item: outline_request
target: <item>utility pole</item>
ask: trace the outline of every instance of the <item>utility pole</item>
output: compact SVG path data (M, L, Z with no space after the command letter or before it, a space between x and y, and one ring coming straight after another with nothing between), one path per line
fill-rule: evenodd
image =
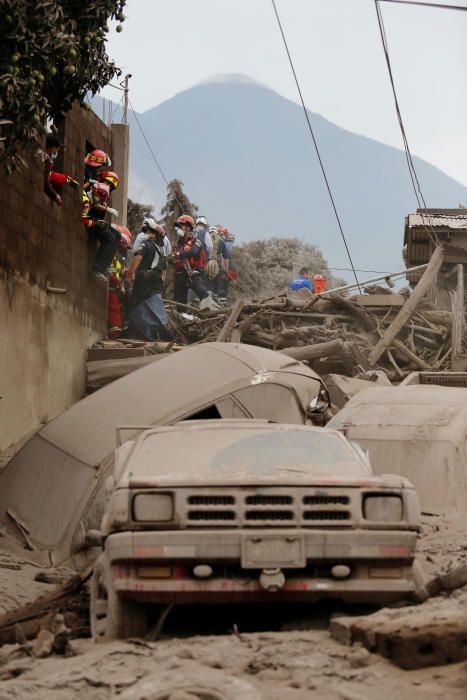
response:
M128 118L129 96L129 89L128 84L132 74L126 74L123 81L120 84L123 90L123 108L122 123L117 123L111 124L114 166L120 177L120 186L113 194L112 201L114 206L120 212L115 222L126 227L127 221L128 176L129 158L129 133Z
M123 85L124 92L123 111L123 124L128 125L128 118L129 88L128 86L129 80L132 76L131 74L126 74L124 78Z

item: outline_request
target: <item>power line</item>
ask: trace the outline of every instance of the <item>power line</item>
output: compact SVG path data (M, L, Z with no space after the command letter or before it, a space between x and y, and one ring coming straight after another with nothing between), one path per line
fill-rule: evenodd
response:
M159 171L168 188L169 186L169 182L149 142L146 136L136 113L133 108L131 101L128 99L131 111L140 131L142 136L153 159ZM179 206L181 211L184 212L184 208L176 195L175 191L173 191L174 197Z
M374 0L381 39L387 67L392 90L397 117L402 137L406 159L412 184L419 209L425 210L425 216L428 216L426 203L421 188L414 164L403 122L396 90L389 54L387 39L381 9L379 5L379 0ZM429 223L431 231L425 226L427 232L435 245L439 245L439 241L433 228Z
M308 126L318 159L332 205L338 226L347 254L357 284L360 288L358 279L347 242L344 233L327 176L315 136L302 94L300 86L282 25L276 5L275 0L271 0L274 11L281 34L290 65L296 85Z
M425 2L414 0L379 0L382 2L394 3L404 5L420 6L425 7L429 7L437 9L444 9L458 11L467 11L467 6L445 4L441 3L433 3Z

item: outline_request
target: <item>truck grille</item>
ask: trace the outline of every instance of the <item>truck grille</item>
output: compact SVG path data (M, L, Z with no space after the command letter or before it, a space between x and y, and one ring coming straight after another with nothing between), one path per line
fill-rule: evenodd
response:
M329 494L307 494L306 489L291 488L286 490L280 489L275 492L248 494L243 489L235 490L235 494L209 493L190 493L185 496L185 521L187 527L211 527L215 524L229 528L236 527L321 527L326 524L336 527L349 527L352 523L352 501L351 496L343 493Z

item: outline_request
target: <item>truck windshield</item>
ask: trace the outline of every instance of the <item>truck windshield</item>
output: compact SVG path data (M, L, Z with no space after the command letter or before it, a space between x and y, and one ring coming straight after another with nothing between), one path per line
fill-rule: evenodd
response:
M294 475L340 477L367 476L371 473L369 467L340 435L320 429L216 429L203 428L161 433L148 433L128 462L126 477L142 479L153 476L180 474L196 476L276 475L280 473Z

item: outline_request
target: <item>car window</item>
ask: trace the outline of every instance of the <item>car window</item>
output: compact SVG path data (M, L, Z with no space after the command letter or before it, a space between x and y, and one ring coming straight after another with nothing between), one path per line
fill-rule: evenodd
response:
M293 430L249 429L203 429L185 429L182 434L174 431L150 433L146 436L133 453L125 471L138 478L166 474L206 474L231 476L239 474L260 475L273 475L278 473L337 476L369 475L368 466L344 439L334 433L312 429Z

